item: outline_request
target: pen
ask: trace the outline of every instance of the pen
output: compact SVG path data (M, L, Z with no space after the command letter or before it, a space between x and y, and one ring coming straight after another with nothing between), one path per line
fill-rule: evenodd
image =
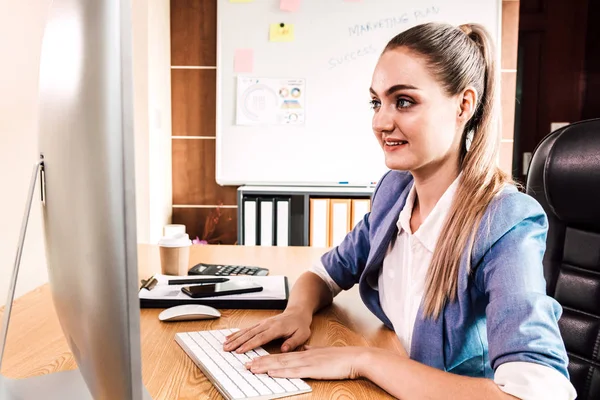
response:
M195 284L201 284L205 283L207 284L227 282L230 279L226 278L198 278L194 279L177 279L169 280L167 285Z

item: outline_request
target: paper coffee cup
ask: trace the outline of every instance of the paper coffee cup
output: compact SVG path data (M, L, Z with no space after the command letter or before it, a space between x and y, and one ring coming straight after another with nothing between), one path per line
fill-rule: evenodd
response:
M192 243L187 234L183 233L178 233L171 236L166 236L160 239L159 243L161 266L161 273L165 275L182 276L188 275L190 247Z
M165 225L163 228L163 237L167 237L173 236L180 233L186 234L186 226L182 224L168 224L170 225Z

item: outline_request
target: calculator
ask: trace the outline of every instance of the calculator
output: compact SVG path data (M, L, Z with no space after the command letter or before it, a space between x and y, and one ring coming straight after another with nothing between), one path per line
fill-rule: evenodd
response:
M199 263L193 267L188 271L188 275L200 275L223 276L245 275L258 276L263 276L268 275L269 271L268 269L259 267L238 265L227 265L213 264Z

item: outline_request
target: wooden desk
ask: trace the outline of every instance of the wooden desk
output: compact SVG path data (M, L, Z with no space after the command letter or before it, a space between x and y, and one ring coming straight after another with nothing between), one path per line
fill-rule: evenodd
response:
M222 310L222 317L217 320L162 323L157 319L160 309L141 309L141 327L143 382L154 399L218 399L222 397L174 341L174 335L178 332L250 326L265 318L277 314L281 311L261 310ZM51 299L48 285L43 285L15 301L9 332L2 373L8 377L21 378L77 368L61 331ZM330 345L341 346L345 345L376 346L398 352L404 352L394 333L386 328L365 308L355 288L336 297L334 304L318 313L313 320L311 344L319 346ZM292 284L325 250L307 247L192 246L190 267L199 262L256 265L269 268L272 274L286 274ZM308 381L314 390L310 395L294 396L294 399L361 399L390 398L388 394L366 380L346 381ZM140 245L138 254L140 277L146 277L160 270L158 250L156 246ZM266 349L272 352L278 352L277 345L266 345Z

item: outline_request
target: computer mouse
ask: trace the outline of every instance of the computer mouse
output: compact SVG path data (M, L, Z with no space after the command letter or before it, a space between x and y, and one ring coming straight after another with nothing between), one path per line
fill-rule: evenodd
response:
M222 315L218 310L210 306L194 304L188 304L184 305L179 305L163 310L159 315L159 320L164 322L171 321L179 321L200 320L218 318Z

